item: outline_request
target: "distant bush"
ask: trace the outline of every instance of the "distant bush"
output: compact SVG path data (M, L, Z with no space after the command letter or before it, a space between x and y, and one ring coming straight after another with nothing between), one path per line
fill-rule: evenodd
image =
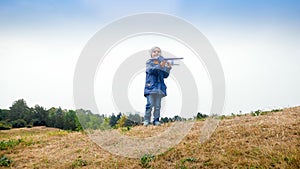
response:
M257 116L261 115L262 111L260 110L256 110L258 111L252 112L249 114L252 116Z
M281 109L275 109L271 110L271 112L275 112L284 111Z
M32 126L45 126L46 124L46 122L44 121L42 121L36 118L35 118L31 120L30 123Z
M11 129L12 125L11 124L4 121L0 121L0 130L7 130Z
M11 122L13 128L21 128L26 126L27 124L25 120L23 119L18 119Z
M256 116L265 115L271 112L277 112L281 110L277 109L276 110L266 111L264 111L258 110L250 113L251 116Z
M226 119L226 116L224 115L220 115L222 116L218 116L217 119L221 120Z
M201 120L207 118L208 116L208 115L200 113L201 112L198 112L196 118L197 120Z

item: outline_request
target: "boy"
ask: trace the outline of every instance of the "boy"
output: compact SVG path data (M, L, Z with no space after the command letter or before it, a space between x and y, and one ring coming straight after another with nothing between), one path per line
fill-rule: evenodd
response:
M146 109L144 119L144 126L148 126L150 124L151 114L152 109L154 106L153 121L153 125L157 125L156 126L160 125L159 118L160 118L161 98L167 95L166 90L166 86L163 79L168 77L171 69L171 64L170 64L164 60L164 59L161 55L161 49L158 47L153 47L150 51L151 59L149 59L146 63L146 79L144 91L144 95L147 99Z

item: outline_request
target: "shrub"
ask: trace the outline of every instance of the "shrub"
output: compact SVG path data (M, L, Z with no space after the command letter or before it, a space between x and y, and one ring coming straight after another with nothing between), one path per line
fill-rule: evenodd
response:
M271 110L271 112L279 112L284 110L282 109L275 109Z
M0 150L6 150L10 147L13 147L21 143L22 142L24 141L21 139L16 139L18 140L12 139L11 140L5 141L6 140L0 141Z
M18 119L11 122L13 128L21 128L26 126L27 124L25 120L23 119Z
M12 162L12 160L11 160L4 155L0 157L0 166L10 166L10 165Z
M144 168L150 168L149 162L150 162L156 157L154 155L150 154L146 154L142 156L140 160L141 166Z
M87 161L80 158L79 158L75 160L74 160L72 164L72 167L78 167L87 166L88 164L88 162Z
M0 130L7 130L11 129L12 126L10 126L12 125L4 121L0 121Z
M249 113L253 116L257 116L261 115L262 111L260 110L258 110L254 112Z

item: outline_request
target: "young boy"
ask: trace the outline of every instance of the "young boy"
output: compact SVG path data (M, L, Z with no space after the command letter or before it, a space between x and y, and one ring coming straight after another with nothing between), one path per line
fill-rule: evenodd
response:
M150 51L151 59L149 59L146 63L146 79L144 91L144 95L147 99L146 109L144 119L144 126L148 126L150 124L151 114L152 109L154 106L153 121L153 125L160 125L159 118L160 118L161 98L167 95L166 90L166 86L163 79L168 77L171 69L171 64L170 64L164 60L164 59L161 55L161 49L158 47L153 47Z

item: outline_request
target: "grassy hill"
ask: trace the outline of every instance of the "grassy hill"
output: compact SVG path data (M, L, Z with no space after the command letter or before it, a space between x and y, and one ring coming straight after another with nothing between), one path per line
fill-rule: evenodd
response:
M226 117L221 120L218 127L210 138L204 143L199 143L200 129L204 125L204 121L196 121L192 129L180 143L166 152L157 156L145 155L137 159L123 157L112 154L104 150L95 143L83 132L69 132L53 128L40 127L16 129L0 131L0 168L162 168L166 169L171 168L237 168L300 168L300 107L295 107L276 112L269 112L263 115L254 116L249 114L247 115ZM133 137L150 137L163 131L171 124L167 124L160 126L148 126L150 127L139 126L135 127L128 131L119 131L123 134Z

